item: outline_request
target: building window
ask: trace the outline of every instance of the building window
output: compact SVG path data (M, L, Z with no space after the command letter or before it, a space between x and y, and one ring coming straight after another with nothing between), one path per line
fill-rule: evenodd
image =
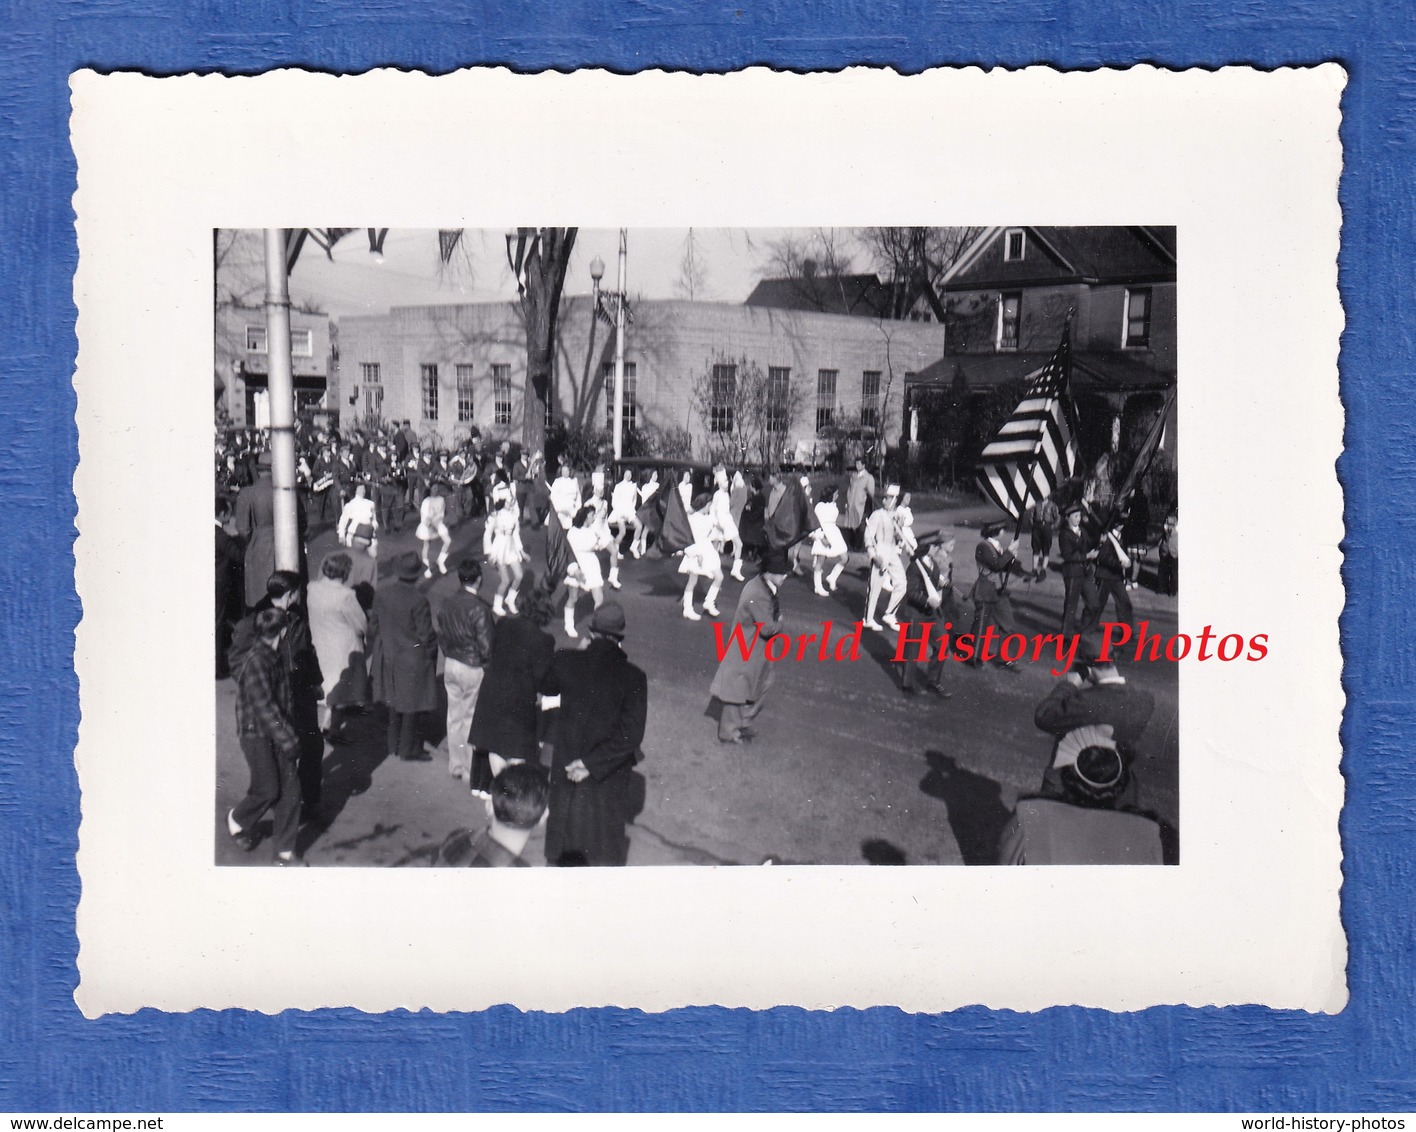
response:
M364 394L365 413L378 418L382 418L382 409L384 397L384 388L380 385L366 383L363 390Z
M710 387L710 432L715 433L732 433L735 424L734 407L736 388L736 366L732 364L716 364L712 367Z
M861 427L873 430L879 428L881 372L867 370L862 373L862 388L860 418Z
M767 403L767 432L777 434L784 434L789 430L790 388L790 379L791 371L789 367L769 367L768 372Z
M472 421L474 417L473 376L473 366L469 364L456 364L455 370L457 405L457 421L463 423Z
M493 419L495 424L510 424L512 419L512 394L509 364L492 364L494 410Z
M381 368L380 363L360 363L360 373L361 383L367 385L376 385L381 383Z
M1000 294L997 345L998 350L1017 350L1019 346L1019 335L1021 316L1021 307L1022 295L1020 291Z
M1005 262L1019 261L1025 259L1026 243L1026 234L1020 227L1006 230L1005 237L1004 258Z
M622 418L624 429L637 429L637 376L636 363L624 362L625 385ZM614 380L614 363L603 364L602 371L604 382L606 413L605 417L607 430L613 430Z
M1152 292L1150 288L1135 288L1126 290L1126 310L1122 347L1132 348L1148 347L1152 305Z
M421 393L422 419L430 421L438 420L439 399L438 376L438 368L436 364L424 364L420 366L421 372Z
M291 355L297 357L313 357L313 339L311 329L290 329ZM246 350L250 353L264 354L268 352L268 338L266 326L247 325L246 330Z
M815 430L820 433L834 425L834 410L836 403L836 392L838 371L833 369L823 369L818 371L818 382Z

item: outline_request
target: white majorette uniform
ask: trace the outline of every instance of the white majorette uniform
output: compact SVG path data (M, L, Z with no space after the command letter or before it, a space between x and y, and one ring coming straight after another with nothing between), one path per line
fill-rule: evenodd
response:
M337 538L344 545L351 546L354 535L359 534L372 539L376 526L376 509L374 501L365 497L356 496L347 501L341 512L337 530Z
M614 487L611 498L611 510L608 521L620 521L631 522L635 519L639 504L639 490L633 482L620 481Z
M721 568L718 549L713 545L712 537L716 528L710 510L690 512L687 517L694 541L684 550L682 560L678 568L678 573L707 577L713 577L720 573Z
M594 508L594 513L588 525L594 533L595 539L595 547L597 551L608 550L614 542L614 537L609 526L609 504L602 495L592 495L587 505Z
M659 480L650 480L639 488L640 502L641 507L647 504L660 488L661 484Z
M839 528L839 509L835 501L822 501L815 505L814 510L819 526L817 530L811 533L813 554L825 558L845 558L849 552L843 535Z
M736 550L740 552L740 534L732 513L730 491L725 488L717 488L714 493L709 511L713 524L713 540L721 547L731 542Z
M583 589L595 589L603 586L604 582L601 566L596 549L596 533L591 525L580 527L571 527L566 532L566 539L573 553L580 576L578 583Z
M495 510L486 520L483 551L486 560L495 564L508 566L522 562L524 555L520 534L519 515L514 507L506 506Z
M572 476L560 476L552 483L550 489L550 503L565 530L569 530L581 505L581 489L578 481Z
M445 520L445 498L439 495L429 495L423 501L420 507L420 522L415 536L421 540L440 539L450 544L451 539Z

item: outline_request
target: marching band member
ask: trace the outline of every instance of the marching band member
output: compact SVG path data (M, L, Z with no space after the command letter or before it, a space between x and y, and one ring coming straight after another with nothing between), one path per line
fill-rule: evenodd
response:
M879 631L882 627L899 628L895 613L906 595L906 576L901 556L902 538L895 516L901 489L898 484L888 484L880 510L873 511L866 522L864 540L871 564L869 590L864 627ZM890 594L887 609L880 622L875 621L875 612L883 589Z
M721 559L717 548L712 541L715 525L711 512L712 496L705 492L695 498L687 516L694 540L684 551L678 572L689 575L683 595L683 616L690 620L701 620L701 615L694 610L694 595L698 579L703 577L711 580L703 602L703 611L714 617L721 616L714 602L723 582Z
M710 510L714 526L713 540L724 550L730 541L733 547L733 561L731 575L735 580L745 581L742 571L742 539L736 522L733 517L728 475L724 466L720 464L713 469L715 489L712 499Z
M595 546L596 536L591 526L594 515L594 507L586 504L576 513L565 535L574 557L575 572L566 574L567 598L564 610L564 625L567 635L572 638L579 637L574 622L574 609L581 589L589 590L596 609L602 604L604 579Z
M337 528L337 538L345 547L353 547L355 535L370 539L371 554L376 554L378 523L374 502L367 498L367 488L362 482L354 485L354 496L343 506Z
M621 481L614 486L608 523L614 531L615 546L621 542L627 529L633 529L634 535L629 552L637 559L641 557L645 547L642 543L645 533L645 528L637 513L640 503L640 493L634 482L632 469L625 467Z
M422 544L422 560L425 567L425 578L432 578L432 570L429 558L432 542L436 539L443 543L438 558L439 573L446 573L446 561L451 545L450 533L446 524L444 489L443 484L434 482L420 505L420 520L416 533Z
M814 589L817 596L825 596L836 591L838 581L847 561L848 551L844 536L838 525L839 509L836 503L837 488L829 487L814 509L819 526L811 535L812 545ZM827 562L834 562L833 566L823 585L823 571Z
M494 487L492 494L492 510L486 521L483 542L483 556L498 567L500 581L493 603L493 613L497 616L518 614L517 598L523 575L523 564L528 558L521 541L519 517L511 487L504 482Z
M607 582L612 588L620 589L619 572L619 541L611 531L609 523L609 505L605 497L604 477L602 472L599 483L595 484L592 473L592 492L587 504L595 510L590 526L595 536L594 548L596 552L608 551L610 566Z

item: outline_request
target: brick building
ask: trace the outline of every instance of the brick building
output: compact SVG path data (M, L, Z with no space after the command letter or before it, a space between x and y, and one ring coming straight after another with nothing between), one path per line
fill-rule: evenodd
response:
M1072 312L1072 394L1077 405L1082 455L1088 465L1106 453L1125 453L1159 410L1177 380L1176 235L1174 227L1116 226L1061 227L1018 226L985 228L943 278L939 290L945 315L946 343L941 358L909 378L906 393L906 436L925 446L950 430L940 414L957 411L962 398L980 399L1020 381L1045 364L1058 345L1067 316ZM1173 405L1164 448L1173 455L1176 436Z
M684 428L693 436L696 455L707 456L724 421L695 408L695 388L712 390L743 377L732 368L753 364L798 407L782 437L781 452L807 460L834 428L848 422L898 440L906 379L939 359L945 341L942 326L740 304L656 300L635 303L626 335L625 424L655 433ZM522 314L516 303L396 307L384 315L343 317L338 324L340 346L339 391L329 401L362 420L372 413L386 419L409 419L420 432L451 445L475 425L485 437L520 439L526 362ZM591 298L571 295L561 303L551 415L572 425L608 428L612 402L613 331L591 317Z
M215 396L235 427L265 427L269 423L266 313L264 307L223 303L217 308L215 343ZM330 321L325 314L307 314L294 309L290 312L292 368L297 411L308 413L334 406L327 394L331 362Z

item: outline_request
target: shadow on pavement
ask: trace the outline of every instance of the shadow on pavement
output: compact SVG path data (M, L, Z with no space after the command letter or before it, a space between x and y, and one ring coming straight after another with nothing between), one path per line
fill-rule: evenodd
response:
M908 864L907 855L898 847L883 839L869 839L861 843L861 849L862 855L867 864L886 866Z
M330 828L350 798L366 793L372 784L374 771L386 760L385 742L387 722L385 712L380 708L349 718L344 732L351 741L348 745L332 747L323 762L321 799L310 820L302 826L296 849L302 854Z
M953 758L934 749L924 752L930 769L920 784L920 791L945 803L951 828L965 865L990 865L998 863L998 846L1003 829L1012 816L1011 811L1002 803L1000 787L995 781L966 769Z

